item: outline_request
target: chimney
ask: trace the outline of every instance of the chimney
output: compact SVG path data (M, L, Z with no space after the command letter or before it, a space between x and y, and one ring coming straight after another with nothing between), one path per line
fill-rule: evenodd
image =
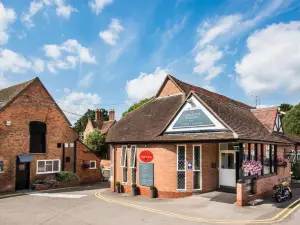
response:
M104 117L104 113L103 110L97 109L95 111L95 121L103 121Z
M114 121L115 119L115 113L114 109L110 109L109 112L109 121Z

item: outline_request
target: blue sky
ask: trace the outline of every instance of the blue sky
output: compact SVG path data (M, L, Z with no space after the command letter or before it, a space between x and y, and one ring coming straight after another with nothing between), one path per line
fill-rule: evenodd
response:
M165 76L169 73L182 80L217 92L252 105L255 105L255 96L259 96L261 105L266 106L276 105L285 102L294 104L299 102L300 81L300 2L284 0L230 0L225 1L215 0L131 0L94 0L86 1L64 0L38 0L32 1L0 0L0 89L38 76L63 109L82 115L87 108L114 108L118 117L134 102L155 94ZM66 114L74 122L78 117Z

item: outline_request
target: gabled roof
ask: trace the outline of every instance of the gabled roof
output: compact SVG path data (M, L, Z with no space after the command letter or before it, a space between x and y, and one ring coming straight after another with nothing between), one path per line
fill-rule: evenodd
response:
M169 75L166 79L171 79L182 91L184 95L172 95L164 97L158 97L125 116L112 127L108 133L107 142L112 143L140 142L171 141L195 141L218 140L238 140L261 141L276 143L285 143L290 144L291 142L277 134L270 133L251 111L252 107L240 102L231 99L227 97L183 82ZM177 114L187 99L192 94L198 98L210 112L211 112L230 130L221 132L184 133L180 134L165 134L165 129L170 122Z
M112 121L91 121L93 126L93 128L97 128L101 133L106 134L108 131L116 122L115 120L110 120Z
M11 103L18 95L20 93L34 81L39 78L34 78L34 79L12 86L2 89L0 89L0 110L2 109Z
M273 132L275 123L276 117L278 113L278 109L277 107L273 107L271 108L253 109L252 111L256 118L268 129L270 133Z

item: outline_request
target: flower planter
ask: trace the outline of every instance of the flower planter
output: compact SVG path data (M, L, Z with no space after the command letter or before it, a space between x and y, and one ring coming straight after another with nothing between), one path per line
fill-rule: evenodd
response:
M138 195L138 187L132 187L132 195L134 196Z
M116 193L121 193L121 186L116 185L115 189L116 191Z
M157 189L150 189L150 198L156 198L157 196Z

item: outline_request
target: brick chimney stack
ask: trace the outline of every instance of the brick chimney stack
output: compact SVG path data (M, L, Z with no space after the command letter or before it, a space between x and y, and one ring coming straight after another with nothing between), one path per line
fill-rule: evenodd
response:
M115 110L114 109L110 109L109 112L109 121L114 121L115 119Z
M95 121L103 121L104 119L104 111L101 109L96 109L95 112Z

